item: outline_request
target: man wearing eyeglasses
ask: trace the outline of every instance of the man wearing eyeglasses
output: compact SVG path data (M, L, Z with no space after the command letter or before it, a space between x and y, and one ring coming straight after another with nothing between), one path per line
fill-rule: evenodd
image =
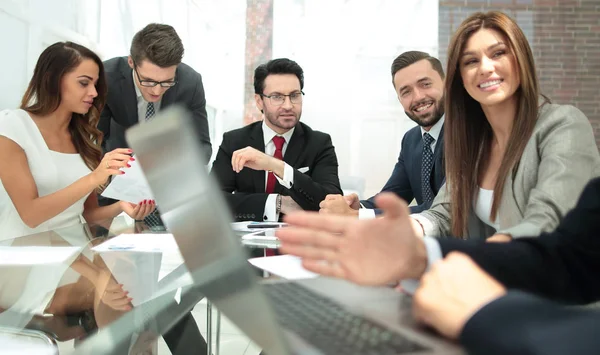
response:
M181 104L191 111L196 125L197 131L206 154L206 164L210 158L212 151L207 120L205 95L201 75L189 66L181 63L184 52L183 43L172 26L161 24L150 24L135 34L131 44L130 55L126 57L119 57L108 60L104 63L108 87L107 103L102 113L98 127L105 135L102 143L104 151L128 147L124 134L126 129L140 122L151 121L158 111L172 104Z
M237 221L251 220L258 221L278 221L283 214L287 214L295 210L319 210L319 204L327 194L341 194L338 173L338 162L331 138L328 134L313 130L306 124L299 122L302 113L304 77L302 68L295 62L286 58L279 58L259 66L255 70L254 83L256 105L264 115L264 120L250 124L242 128L225 133L211 172L216 178L224 191Z
M186 64L181 63L184 52L183 43L172 26L161 24L150 24L135 34L131 44L130 55L126 57L119 57L108 60L104 63L108 89L107 101L101 115L98 127L104 134L102 145L104 152L110 151L116 148L128 148L125 138L125 130L138 123L142 123L152 120L158 111L172 104L183 105L192 112L198 134L206 154L205 161L198 164L207 164L212 152L206 110L206 102L201 75ZM169 330L163 336L172 354L176 355L187 354L207 354L207 346L190 311ZM147 226L161 228L162 222L157 214L152 214L144 219ZM104 206L116 201L99 196L99 203Z

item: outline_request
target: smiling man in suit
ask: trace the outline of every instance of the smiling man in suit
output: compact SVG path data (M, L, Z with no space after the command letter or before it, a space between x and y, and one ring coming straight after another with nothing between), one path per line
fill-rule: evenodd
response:
M256 68L254 78L255 98L257 106L264 115L265 119L235 130L225 133L211 172L217 179L226 195L237 221L249 220L260 221L278 221L282 214L287 214L295 210L319 210L319 204L327 194L340 194L341 190L338 175L338 164L331 138L328 134L313 130L305 124L299 122L302 112L304 76L302 68L295 62L289 59L283 58L272 60Z
M415 198L417 205L410 207L411 213L417 213L429 208L434 198L445 181L443 145L444 102L443 91L444 73L440 61L424 52L410 51L401 54L393 62L391 67L392 81L399 100L406 114L417 126L408 131L403 138L399 157L391 176L381 191L394 193L409 203ZM381 213L375 202L375 196L361 202L355 193L347 196L329 195L320 203L321 213L326 213L356 216L360 218L371 218Z
M129 56L110 59L104 63L108 87L107 101L101 115L98 127L104 134L102 145L104 152L110 151L116 148L128 148L124 131L133 125L151 120L158 111L172 104L181 104L192 112L197 131L206 154L206 161L200 164L207 164L211 154L211 147L205 106L206 102L201 75L181 61L184 53L183 43L172 26L161 24L148 24L133 37ZM198 328L196 322L190 312L183 316L163 337L173 355L190 354L207 354L207 345ZM152 214L144 220L148 226L160 226L162 222L157 214ZM99 196L99 203L104 206L116 201Z

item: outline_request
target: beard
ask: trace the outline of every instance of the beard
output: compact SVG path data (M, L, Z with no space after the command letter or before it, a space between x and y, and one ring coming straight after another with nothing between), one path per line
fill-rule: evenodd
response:
M264 115L266 120L273 126L279 128L283 130L288 130L294 127L298 123L300 119L301 113L297 113L292 111L290 113L294 115L294 120L281 118L280 115L276 113L272 113L265 111Z
M405 114L413 121L422 127L430 127L436 124L441 118L444 114L444 98L441 99L433 103L435 110L431 112L427 113L423 115L419 115L418 113L409 112L405 111ZM420 102L416 104L412 106L415 106L421 104Z

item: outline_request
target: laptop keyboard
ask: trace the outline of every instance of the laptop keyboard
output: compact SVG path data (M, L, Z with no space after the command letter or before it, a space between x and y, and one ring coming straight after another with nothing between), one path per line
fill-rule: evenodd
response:
M264 284L266 292L271 299L280 324L326 354L376 354L381 355L394 354L404 354L429 350L421 345L407 338L365 318L352 314L336 302L295 283L284 283Z

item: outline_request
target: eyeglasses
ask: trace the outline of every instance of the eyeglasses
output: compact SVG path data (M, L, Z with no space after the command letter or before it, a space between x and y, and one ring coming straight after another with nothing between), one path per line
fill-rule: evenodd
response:
M137 78L140 83L141 86L148 87L154 87L158 85L162 87L172 87L176 85L177 81L173 80L165 81L157 82L159 81L149 80L142 80L139 75L137 71L137 66L134 61L134 70L136 74Z
M288 95L278 94L269 95L261 94L260 96L268 98L273 106L280 106L284 104L286 97L290 97L289 98L292 104L298 104L302 103L304 92L300 91L301 92L295 92Z

